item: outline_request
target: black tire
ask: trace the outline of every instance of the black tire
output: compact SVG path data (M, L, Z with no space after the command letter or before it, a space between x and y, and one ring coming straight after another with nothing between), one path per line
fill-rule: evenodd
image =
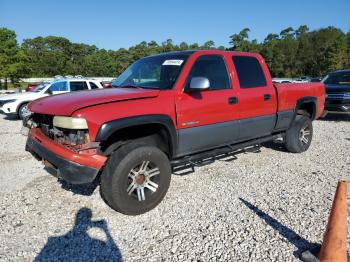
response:
M129 215L138 215L146 212L157 206L163 199L169 187L171 178L171 168L169 160L165 153L156 147L140 143L130 143L120 147L110 156L106 165L101 175L101 193L104 199L111 208L121 213ZM130 179L129 175L132 176L132 171L138 170L139 173L143 164L148 162L147 167L148 171L155 170L156 175L150 178L147 172L143 175L137 175ZM151 182L159 186L154 192L148 188ZM138 195L139 190L144 192L145 199L142 199L142 194ZM141 188L134 188L131 184ZM143 184L145 186L142 190ZM153 190L156 189L152 186ZM131 188L129 192L127 190Z
M313 132L312 122L310 118L306 116L302 115L297 115L291 127L287 130L286 135L285 142L285 146L288 151L294 153L299 153L304 152L308 149L310 145L312 140Z
M25 103L21 105L20 106L18 109L18 110L17 114L19 119L23 120L24 117L23 114L22 110L27 106L27 103Z

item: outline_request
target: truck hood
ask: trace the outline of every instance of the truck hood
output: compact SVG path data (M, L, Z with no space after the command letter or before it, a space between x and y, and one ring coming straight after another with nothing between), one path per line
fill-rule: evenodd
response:
M329 84L324 85L326 86L326 92L327 94L342 93L350 92L350 85L339 85Z
M29 105L29 109L34 112L44 114L55 115L70 116L76 111L83 108L96 105L113 102L137 99L157 97L160 91L158 90L150 90L135 88L112 88L110 89L100 89L74 92L51 96L36 100Z

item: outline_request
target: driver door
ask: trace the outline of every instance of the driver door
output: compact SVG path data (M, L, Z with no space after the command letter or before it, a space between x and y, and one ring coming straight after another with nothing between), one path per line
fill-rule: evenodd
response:
M239 123L232 120L238 118L238 113L235 108L236 91L232 89L230 79L224 58L220 55L202 55L195 61L187 78L185 85L184 90L178 98L176 102L178 135L179 143L179 155L183 155L196 152L201 151L229 143L237 138L239 134ZM193 77L206 77L209 81L210 87L205 90L190 91L190 82Z

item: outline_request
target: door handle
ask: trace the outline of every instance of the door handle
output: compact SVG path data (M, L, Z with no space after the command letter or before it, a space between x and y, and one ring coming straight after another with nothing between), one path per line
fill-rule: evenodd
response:
M271 94L264 94L264 101L270 100L271 98Z
M238 98L236 97L229 97L228 102L230 104L237 104L238 102Z

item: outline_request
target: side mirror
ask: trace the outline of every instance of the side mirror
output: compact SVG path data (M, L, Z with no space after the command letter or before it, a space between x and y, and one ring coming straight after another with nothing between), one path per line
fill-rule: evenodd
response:
M210 86L210 82L208 78L204 77L193 77L191 80L190 84L190 88L188 89L195 91L199 91L208 89Z
M49 87L46 92L47 94L52 95L53 93L51 89Z

